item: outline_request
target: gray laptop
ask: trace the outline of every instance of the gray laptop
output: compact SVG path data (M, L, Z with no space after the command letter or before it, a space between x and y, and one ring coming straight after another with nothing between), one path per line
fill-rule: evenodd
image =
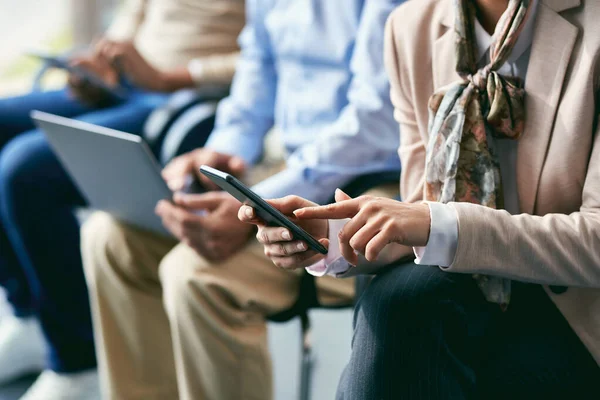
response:
M38 127L42 129L56 154L79 188L91 207L108 212L119 219L145 229L168 235L159 218L153 211L159 199L171 199L172 193L161 176L161 168L143 140L138 136L34 110L31 115Z

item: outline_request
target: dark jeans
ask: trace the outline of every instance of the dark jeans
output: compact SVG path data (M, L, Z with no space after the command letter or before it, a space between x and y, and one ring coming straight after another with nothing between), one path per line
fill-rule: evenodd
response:
M128 101L101 109L92 109L69 97L65 90L52 92L34 93L20 97L0 100L0 282L6 289L9 300L18 316L38 315L50 348L49 367L55 371L68 372L91 368L96 364L89 306L79 247L79 224L73 212L75 207L85 205L85 201L49 147L43 134L35 129L29 116L30 110L36 109L136 134L141 133L144 121L152 110L166 101L168 95L136 92Z
M338 390L338 399L348 400L401 399L459 400L464 399L594 399L598 397L597 386L600 375L600 369L540 285L515 283L509 309L503 313L497 305L486 302L471 276L444 272L436 267L416 265L412 262L389 268L374 278L360 299L355 313L351 360L342 377Z

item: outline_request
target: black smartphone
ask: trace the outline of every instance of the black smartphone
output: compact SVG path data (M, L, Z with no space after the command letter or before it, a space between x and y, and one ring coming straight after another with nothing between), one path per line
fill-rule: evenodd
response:
M270 226L278 226L286 228L292 233L293 238L304 241L313 250L322 254L327 254L327 249L313 237L303 229L292 222L287 217L264 200L232 175L207 166L201 166L200 172L206 176L218 186L229 193L242 203L252 206L259 217Z

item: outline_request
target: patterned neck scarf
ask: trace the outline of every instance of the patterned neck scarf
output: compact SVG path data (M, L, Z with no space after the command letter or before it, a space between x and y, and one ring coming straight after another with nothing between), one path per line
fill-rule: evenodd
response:
M493 146L494 138L505 138L518 139L524 128L524 86L521 78L500 76L496 70L502 66L509 56L527 17L530 0L510 0L508 7L497 24L490 48L490 62L481 69L477 68L478 53L474 27L476 15L474 0L454 0L456 12L455 26L457 63L456 69L462 80L442 88L432 95L429 101L429 142L427 147L425 200L443 202L469 202L493 208L503 208L503 193L499 165ZM510 300L510 280L495 277L475 275L478 285L488 301L498 303L505 309Z

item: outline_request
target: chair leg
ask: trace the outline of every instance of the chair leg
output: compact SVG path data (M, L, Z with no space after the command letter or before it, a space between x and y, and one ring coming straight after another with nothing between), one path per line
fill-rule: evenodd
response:
M307 313L303 313L300 317L301 321L301 368L299 400L310 400L311 394L312 372L314 361L312 351L310 320Z

